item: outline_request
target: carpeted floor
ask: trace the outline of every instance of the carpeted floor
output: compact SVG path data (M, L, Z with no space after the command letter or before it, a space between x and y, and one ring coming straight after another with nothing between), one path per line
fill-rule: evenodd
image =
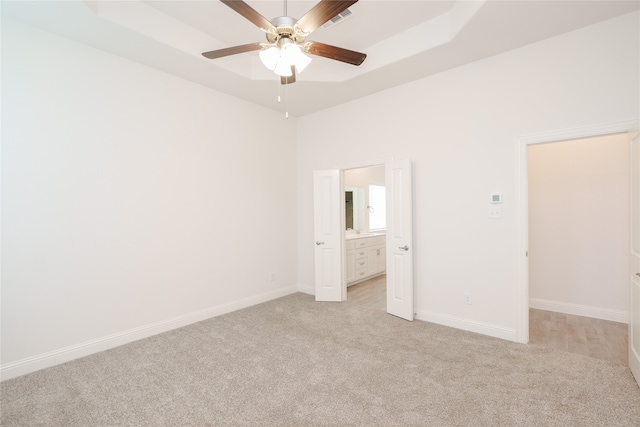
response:
M295 294L1 383L1 426L51 425L56 426L193 426L216 425L243 426L257 425L272 426L358 425L367 426L640 426L640 391L627 366L542 347L518 344L419 321L407 322L377 310L346 303L315 303L310 295Z

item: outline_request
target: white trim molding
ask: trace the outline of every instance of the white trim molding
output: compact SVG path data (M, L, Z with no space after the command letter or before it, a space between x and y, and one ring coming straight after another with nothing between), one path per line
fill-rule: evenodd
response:
M416 314L415 319L429 322L441 325L498 338L511 341L516 341L516 330L496 325L442 314L428 311L417 311Z
M637 124L635 120L626 120L622 121L584 126L582 127L563 129L526 135L517 138L518 143L526 145L563 141L621 133L625 133L636 129Z
M315 294L315 290L313 286L298 285L298 292L299 292L314 296Z
M541 299L531 298L529 303L530 308L587 317L628 324L629 318L629 313L625 311L608 309L604 308L587 306L569 303Z
M0 365L0 377L2 381L23 375L116 347L135 341L195 323L288 295L298 291L297 286L290 286L232 302L219 305L132 329L45 353L6 364Z

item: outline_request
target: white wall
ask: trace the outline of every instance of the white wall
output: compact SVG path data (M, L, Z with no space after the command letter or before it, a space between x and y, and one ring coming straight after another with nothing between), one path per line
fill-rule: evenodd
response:
M628 273L629 213L629 147L627 134L614 135L530 146L528 150L529 220L529 279L531 307L624 322L628 321L629 288Z
M518 321L517 298L519 257L516 196L518 173L517 138L528 134L638 118L639 109L639 15L634 13L445 72L299 119L298 124L298 184L299 200L300 290L313 292L312 170L338 168L360 162L370 164L381 158L411 158L414 168L414 249L415 307L419 318L515 340ZM492 192L503 193L502 219L489 219L489 197ZM463 292L472 293L473 305L463 304Z
M2 370L5 378L268 299L295 292L297 279L296 218L295 120L284 120L282 115L112 55L52 35L4 18L2 24Z
M346 170L344 174L344 185L367 188L369 184L381 185L385 185L385 170L384 166L377 166L373 167L359 168Z

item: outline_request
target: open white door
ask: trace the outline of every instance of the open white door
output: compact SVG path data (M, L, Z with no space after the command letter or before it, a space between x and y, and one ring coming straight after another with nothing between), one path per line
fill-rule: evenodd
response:
M328 170L324 171L314 171L314 240L313 244L315 249L315 301L344 301L346 296L345 286L343 286L343 260L341 240L342 236L342 218L344 214L344 196L342 192L341 174L339 170Z
M631 181L630 185L631 189L631 196L630 200L631 208L630 212L631 218L630 223L631 233L630 256L630 299L629 322L629 334L628 338L629 350L629 366L636 380L640 384L640 139L637 132L630 137L631 160L630 171Z
M402 160L386 163L386 169L387 221L386 243L387 263L387 313L412 321L414 317L413 260L412 219L412 185L411 164L409 160Z

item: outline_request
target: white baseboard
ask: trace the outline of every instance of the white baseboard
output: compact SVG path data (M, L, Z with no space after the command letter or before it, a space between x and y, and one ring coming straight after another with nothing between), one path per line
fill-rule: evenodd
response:
M507 328L501 326L460 318L454 317L433 312L421 311L417 311L416 315L416 319L434 323L442 325L494 337L511 341L518 342L516 330Z
M298 291L309 295L315 295L315 289L313 286L309 286L299 285L298 287Z
M608 309L562 302L540 299L534 298L530 298L529 303L530 308L550 311L599 319L623 323L628 323L629 319L628 311L624 311Z
M232 302L219 305L136 328L45 353L10 363L0 365L0 380L5 380L27 374L39 370L122 345L194 323L268 301L294 293L299 290L296 286L279 289Z

